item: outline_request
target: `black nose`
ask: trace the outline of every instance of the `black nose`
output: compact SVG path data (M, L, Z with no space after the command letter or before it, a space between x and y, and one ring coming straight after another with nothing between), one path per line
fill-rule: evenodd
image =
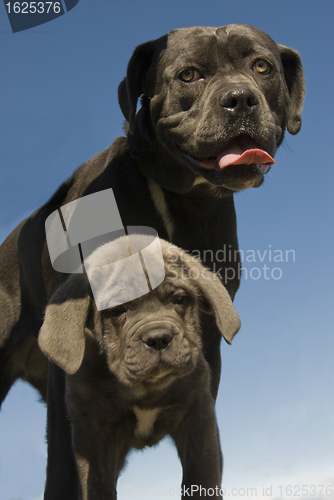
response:
M155 331L150 331L144 334L141 338L142 341L149 347L156 350L162 350L166 348L169 344L171 341L173 336L171 332L165 331L159 329Z
M256 95L252 90L246 88L238 87L240 88L235 88L229 91L222 97L221 102L222 107L231 112L249 112L254 110L259 105L259 101Z

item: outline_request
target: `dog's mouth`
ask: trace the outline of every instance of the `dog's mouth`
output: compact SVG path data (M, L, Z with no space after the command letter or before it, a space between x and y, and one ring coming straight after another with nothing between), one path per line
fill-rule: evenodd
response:
M217 156L206 158L196 158L184 152L183 153L192 163L205 169L208 170L222 171L225 167L237 165L250 166L256 167L262 174L267 173L275 161L266 150L260 147L254 139L247 135L240 135L229 142Z
M158 384L158 385L162 382L166 382L164 381L169 380L176 377L175 370L174 370L170 367L168 367L162 363L159 363L159 364L156 368L151 371L149 375L145 380L145 382L147 382L151 384Z
M168 386L174 381L187 375L194 369L194 360L190 353L188 353L180 364L177 366L167 360L160 359L156 366L148 372L146 376L142 379L141 384L145 385L147 389L159 390Z

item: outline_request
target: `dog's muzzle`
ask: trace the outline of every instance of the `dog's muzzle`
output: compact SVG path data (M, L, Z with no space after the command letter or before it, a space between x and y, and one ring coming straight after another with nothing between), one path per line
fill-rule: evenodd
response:
M167 348L171 342L174 335L177 335L180 331L176 325L169 321L164 320L162 321L152 321L141 326L136 331L136 336L149 348L157 351L161 351Z

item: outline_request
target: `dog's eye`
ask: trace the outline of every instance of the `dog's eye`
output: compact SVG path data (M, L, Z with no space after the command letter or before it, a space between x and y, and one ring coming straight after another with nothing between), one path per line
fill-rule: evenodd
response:
M120 316L126 312L126 308L122 305L118 305L120 306L117 306L108 310L108 315L112 317L112 318L116 318Z
M262 59L260 59L255 62L253 66L253 70L254 70L260 74L262 75L266 75L270 73L271 69L271 65L266 61Z
M179 76L180 79L185 82L190 83L194 81L196 81L202 78L201 74L196 70L191 68L190 68L182 71Z
M184 305L185 305L187 300L187 296L183 294L176 294L178 295L174 295L172 300L173 304Z

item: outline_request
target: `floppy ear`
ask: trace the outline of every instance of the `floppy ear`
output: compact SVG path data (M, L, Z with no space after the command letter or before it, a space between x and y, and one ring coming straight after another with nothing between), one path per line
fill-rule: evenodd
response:
M302 123L301 115L305 94L305 89L304 74L300 57L297 51L279 44L278 46L284 70L285 79L290 97L290 101L287 128L291 134L297 134L301 127L301 121Z
M190 272L188 275L196 277L196 284L199 286L201 294L201 304L204 311L214 315L217 325L226 342L230 344L234 336L240 328L241 322L239 317L232 303L230 296L218 276L204 267L200 261L194 257L187 254L183 254L182 259L188 267Z
M138 98L143 94L145 94L145 77L149 69L156 46L156 41L154 40L138 46L135 50L129 62L127 70L127 75L118 87L118 94L119 104L122 112L129 124L130 133L133 134L135 127L135 121L134 123Z
M40 348L45 355L68 373L73 374L80 368L84 355L85 345L84 330L89 309L90 303L90 297L88 285L84 281L83 276L75 275L71 275L65 283L60 286L51 298L46 310L44 321L39 333L38 342Z

